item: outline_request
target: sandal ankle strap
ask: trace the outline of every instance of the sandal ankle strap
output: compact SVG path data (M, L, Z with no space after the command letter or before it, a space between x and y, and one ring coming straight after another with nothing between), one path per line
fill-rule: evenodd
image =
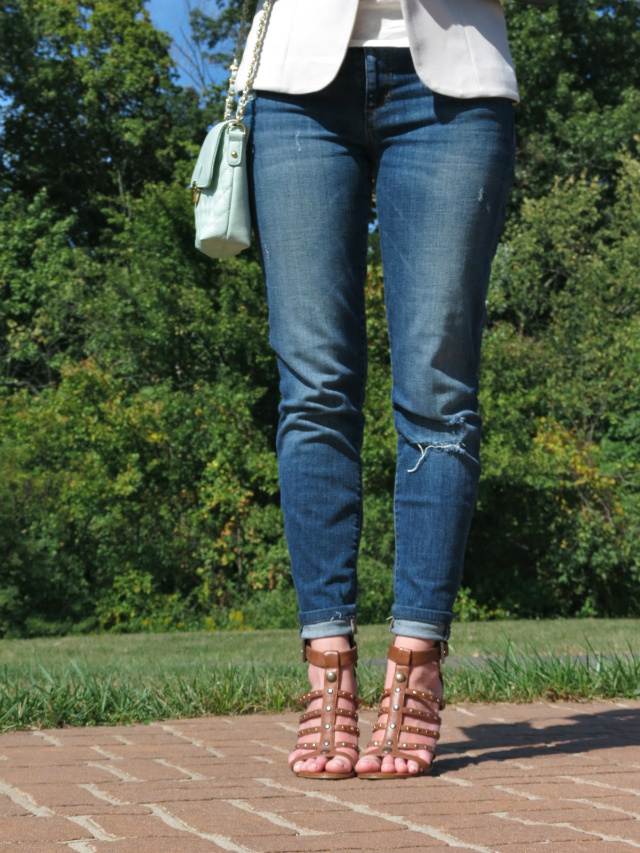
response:
M445 641L436 641L435 645L431 648L425 651L416 651L396 646L392 643L389 648L388 655L388 659L399 665L406 666L415 666L435 662L443 663L448 654L448 643Z
M355 645L347 651L327 651L323 652L312 649L310 645L306 644L304 650L305 660L314 665L326 669L332 669L357 664L357 648Z

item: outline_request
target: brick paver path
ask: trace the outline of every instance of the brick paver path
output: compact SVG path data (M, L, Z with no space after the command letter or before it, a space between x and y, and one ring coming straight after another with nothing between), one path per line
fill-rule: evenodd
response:
M318 781L298 779L288 770L285 757L294 740L296 715L197 719L127 727L53 730L0 734L0 852L23 853L208 853L219 850L254 853L396 851L524 853L541 849L555 853L624 853L640 848L640 702L622 701L585 704L464 705L447 708L437 774L407 781ZM375 718L373 711L362 713L363 740L367 738Z

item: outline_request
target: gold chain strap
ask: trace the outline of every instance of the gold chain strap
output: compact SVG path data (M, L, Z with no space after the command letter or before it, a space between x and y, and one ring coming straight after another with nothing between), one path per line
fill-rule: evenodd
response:
M248 96L256 75L263 45L266 27L272 4L271 0L264 0L258 25L256 40L248 73L246 85L238 103L235 120L241 122L243 118ZM245 0L239 33L235 48L233 61L230 67L231 72L225 106L224 121L230 121L235 103L235 82L238 69L241 50L244 43L247 26L248 8L248 2Z

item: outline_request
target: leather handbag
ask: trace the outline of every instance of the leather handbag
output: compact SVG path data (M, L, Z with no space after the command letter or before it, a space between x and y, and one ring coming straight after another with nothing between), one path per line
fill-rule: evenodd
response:
M234 55L225 107L224 119L210 130L203 144L191 178L192 197L195 213L195 247L210 257L224 259L237 254L251 244L251 220L249 202L246 153L247 143L247 129L242 120L249 92L256 74L272 0L266 0L261 11L253 57L244 91L238 103L235 117L231 117L235 101L235 81L241 47L245 39L247 16L247 4L245 0L239 38Z

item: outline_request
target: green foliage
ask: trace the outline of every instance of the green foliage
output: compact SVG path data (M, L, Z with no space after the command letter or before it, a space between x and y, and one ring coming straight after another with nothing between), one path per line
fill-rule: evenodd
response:
M0 137L0 187L31 197L46 187L48 202L62 217L78 211L79 215L70 231L74 244L95 243L105 222L100 205L104 198L115 199L126 210L128 194L139 195L148 181L172 179L177 161L184 160L193 143L193 130L202 135L206 123L198 115L196 94L181 90L173 81L175 74L168 51L169 37L153 28L143 0L105 0L81 3L62 0L13 0L0 11L0 87L5 105Z
M640 162L625 153L618 161L616 198L610 206L606 185L579 177L556 183L550 194L524 204L521 221L510 228L489 299L490 325L487 332L482 397L485 426L484 476L477 518L472 537L471 585L480 598L518 613L637 614L640 589L640 555L637 544L640 492L638 444L638 374L640 355L638 281L640 186ZM476 568L482 554L492 569L490 576Z
M508 614L500 608L496 610L491 610L485 604L480 604L472 597L470 588L465 587L461 587L458 593L453 609L456 622L475 622L502 619L507 618Z
M1 402L0 415L4 429L0 455L2 516L6 520L0 531L3 560L2 585L20 591L2 609L21 607L24 619L31 611L76 621L98 596L97 613L104 627L139 628L163 595L169 603L166 628L185 620L171 595L190 596L196 612L207 614L213 606L234 604L249 577L278 576L282 569L272 561L271 546L282 538L279 514L267 503L276 490L275 462L260 435L253 433L248 402L260 392L223 383L191 387L190 392L171 390L167 382L148 385L133 393L122 380L87 361L64 367L59 385L31 399L25 390Z
M192 215L185 187L208 121L220 111L215 86L197 92L177 86L167 37L153 29L142 0L81 4L64 0L11 0L0 12L0 93L5 111L0 129L0 636L43 635L92 630L129 631L293 627L297 618L280 513L274 448L278 392L258 259L252 249L227 263L210 262L193 250ZM517 181L491 280L483 366L484 470L457 615L460 621L512 615L640 613L640 441L640 290L640 169L637 128L640 52L639 3L617 0L604 6L595 0L528 3L505 0L523 100L516 112L519 154ZM389 401L391 385L381 263L373 234L367 287L369 370L364 448L365 516L359 576L360 619L377 623L387 615L393 596L393 499L395 436ZM220 3L215 19L194 15L194 36L203 61L228 54L237 29L240 3Z
M538 197L551 190L555 179L585 173L590 179L597 175L615 185L618 152L622 146L637 151L637 117L640 104L638 81L640 74L640 3L636 0L615 0L605 3L600 0L557 0L543 9L510 0L505 0L511 50L515 62L522 101L516 109L518 149L516 183L511 199L511 211L514 216L525 198Z

